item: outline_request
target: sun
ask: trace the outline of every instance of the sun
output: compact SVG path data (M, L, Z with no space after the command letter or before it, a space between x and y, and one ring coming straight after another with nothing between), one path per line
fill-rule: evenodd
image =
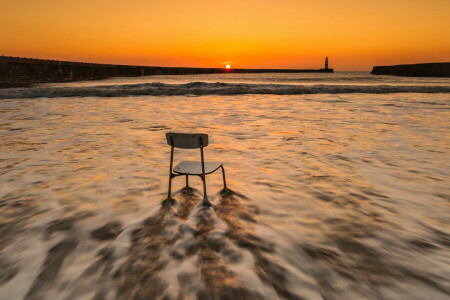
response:
M231 69L231 65L228 64L224 67L227 69Z

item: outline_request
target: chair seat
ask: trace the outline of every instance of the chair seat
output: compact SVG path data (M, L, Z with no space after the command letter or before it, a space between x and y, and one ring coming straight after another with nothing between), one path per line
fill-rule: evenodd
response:
M202 175L202 166L201 162L189 161L181 161L173 170L173 171L180 174L189 175ZM224 164L221 162L206 162L204 163L205 167L205 174L209 174L212 173L222 166Z

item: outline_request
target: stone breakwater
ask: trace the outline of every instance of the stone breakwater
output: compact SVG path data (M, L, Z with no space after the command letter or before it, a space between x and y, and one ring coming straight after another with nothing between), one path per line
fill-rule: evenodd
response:
M202 74L210 74L223 72L223 70L215 68L191 68L169 67L136 66L122 65L102 64L47 60L23 58L0 56L0 87L22 86L35 83L54 82L62 82L88 80L94 80L112 77L126 77L137 76L160 75Z
M235 69L228 70L221 68L200 68L178 67L138 66L105 64L74 62L36 59L4 56L0 56L0 88L5 87L25 86L30 84L50 82L63 82L102 79L112 77L125 77L140 76L163 75L179 75L202 74L233 73L271 73L269 72L284 73L322 72L329 73L334 71L331 69Z
M411 64L405 65L383 66L375 66L370 74L379 75L393 75L400 76L423 77L450 77L450 62L444 63L431 63Z

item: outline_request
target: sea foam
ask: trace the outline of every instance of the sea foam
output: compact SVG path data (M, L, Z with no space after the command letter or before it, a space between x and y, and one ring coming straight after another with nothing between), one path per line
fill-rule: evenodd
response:
M142 84L122 85L109 85L82 87L38 87L18 88L0 89L0 99L38 98L41 97L53 98L58 97L115 97L148 95L157 96L164 95L168 96L173 95L232 95L255 94L291 95L310 94L341 94L356 93L373 94L396 93L450 93L450 86L386 85L299 85L273 84L248 84L226 83L219 82L215 83L199 82L192 82L184 84L146 83Z

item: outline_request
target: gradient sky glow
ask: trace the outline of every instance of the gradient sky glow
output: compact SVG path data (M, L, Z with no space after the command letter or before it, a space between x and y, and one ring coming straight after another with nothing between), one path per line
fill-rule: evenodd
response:
M72 1L50 0L0 0L0 54L5 55L80 61L140 65L209 67L224 67L227 63L236 68L322 68L324 56L330 56L330 66L338 70L370 70L373 65L450 61L450 0L380 0L374 1L332 0L193 0L189 1L175 0L131 0L127 1L109 0L84 0Z

